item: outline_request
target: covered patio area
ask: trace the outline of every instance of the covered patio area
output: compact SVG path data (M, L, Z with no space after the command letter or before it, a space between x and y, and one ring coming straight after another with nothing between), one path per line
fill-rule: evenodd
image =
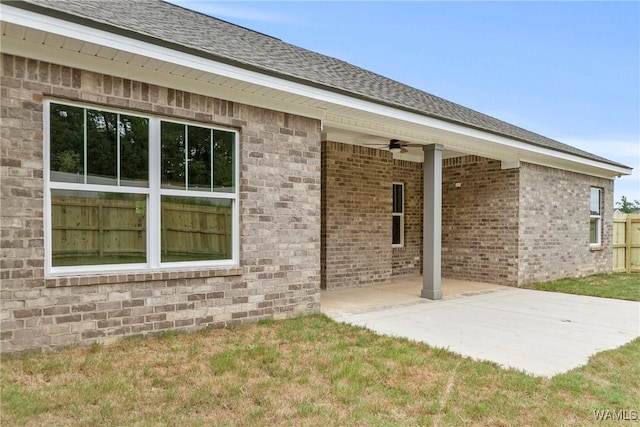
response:
M423 285L423 276L410 276L408 277L397 277L378 284L364 287L346 288L335 290L321 291L321 311L331 317L358 313L401 305L408 305L426 303L430 301L420 296ZM442 278L442 285L443 299L449 299L508 289L507 287L493 284L446 278Z

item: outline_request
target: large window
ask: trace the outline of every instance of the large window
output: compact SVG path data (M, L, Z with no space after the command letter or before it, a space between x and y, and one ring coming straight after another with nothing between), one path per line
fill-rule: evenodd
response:
M592 246L597 246L601 245L602 225L602 218L601 214L602 206L602 189L592 187L590 195L590 236L589 241Z
M48 271L54 273L109 271L143 268L231 265L237 263L237 132L167 119L47 101L47 143L45 153L48 164L47 174L46 257Z
M393 201L392 212L392 247L404 247L404 184L400 183L393 183L392 197Z

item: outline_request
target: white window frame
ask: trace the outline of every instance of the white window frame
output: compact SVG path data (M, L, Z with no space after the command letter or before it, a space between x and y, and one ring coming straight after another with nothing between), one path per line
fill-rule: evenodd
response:
M44 145L43 153L45 190L44 195L44 214L45 272L46 276L67 275L98 274L103 273L175 269L212 268L229 268L238 266L239 262L239 132L235 129L205 123L174 118L169 116L158 116L146 113L97 105L48 98L43 101L43 133ZM60 182L50 180L50 103L146 118L149 120L148 158L149 162L149 187L138 187ZM112 192L147 195L147 222L146 237L147 259L146 263L84 265L57 267L52 266L52 226L51 191L56 189L101 192ZM165 189L161 188L161 144L160 125L161 121L197 126L234 133L234 193L224 192ZM161 262L161 199L163 195L231 200L232 210L231 238L232 242L231 259L175 262Z
M591 247L600 247L602 244L602 210L603 202L602 204L603 189L596 187L590 187L589 208L590 215L589 232L589 242ZM594 190L598 190L598 214L593 214L591 209L593 201L592 199ZM595 221L596 227L596 241L594 242L591 241L591 223Z
M404 247L404 239L405 235L404 218L405 196L405 184L400 182L392 182L392 228L393 226L393 217L400 217L400 243L392 243L392 248L400 248ZM402 212L393 212L393 205L395 198L395 187L399 185L402 189L402 203L401 201ZM393 227L392 229L392 239L393 237Z

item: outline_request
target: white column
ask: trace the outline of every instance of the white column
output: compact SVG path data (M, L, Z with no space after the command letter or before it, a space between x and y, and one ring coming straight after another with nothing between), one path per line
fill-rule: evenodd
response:
M443 146L439 144L434 144L423 147L424 157L423 170L424 174L423 183L423 287L421 293L421 297L435 300L442 299L441 278L441 235L442 213L442 158Z

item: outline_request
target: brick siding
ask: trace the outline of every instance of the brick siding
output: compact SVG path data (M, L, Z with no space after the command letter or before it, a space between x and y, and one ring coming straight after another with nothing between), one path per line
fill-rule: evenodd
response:
M500 161L477 156L463 156L443 160L442 241L442 277L518 286L532 282L611 271L612 195L613 181L524 163L520 168L502 169ZM330 142L323 145L322 287L329 289L372 284L397 276L422 274L422 164L394 159L385 151ZM391 249L391 182L405 183L405 247ZM605 200L602 247L595 251L588 245L590 186L603 187Z
M612 269L613 203L613 180L595 177L547 167L523 163L520 169L520 194L519 199L520 211L518 285L553 280L566 277L575 277L598 273L610 273ZM602 216L602 244L600 248L592 249L589 244L590 190L592 186L603 189L604 210Z
M371 148L332 142L323 142L322 177L323 182L322 209L322 288L327 289L369 285L385 281L394 276L421 274L422 224L422 163L394 160L390 152ZM392 182L401 182L405 184L405 248L392 248Z
M0 255L2 288L0 312L1 350L5 352L108 340L131 334L142 334L170 329L192 329L253 321L263 318L281 318L319 311L320 264L320 178L321 168L320 123L316 120L258 108L178 90L3 54L1 84L1 229ZM43 97L52 97L234 127L240 130L240 264L238 268L173 271L139 271L134 273L45 278L44 261Z
M547 167L524 163L517 169L502 170L500 161L473 156L444 160L443 173L442 271L444 277L473 280L515 286L567 277L574 277L611 271L612 239L613 181ZM604 199L602 247L593 250L589 244L589 214L590 190L591 186L603 188Z
M466 156L443 160L442 240L442 273L444 277L485 282L506 285L517 285L518 275L518 202L519 180L518 169L501 170L501 162L476 156Z
M387 280L391 277L391 218L392 182L391 167L393 160L389 152L366 147L330 142L323 142L322 161L322 287L328 289L366 285Z
M423 213L423 168L422 163L402 160L394 160L393 169L393 181L403 183L405 192L404 209L404 248L393 248L392 255L392 276L396 277L403 276L413 276L422 274L422 252L423 246L422 235Z

